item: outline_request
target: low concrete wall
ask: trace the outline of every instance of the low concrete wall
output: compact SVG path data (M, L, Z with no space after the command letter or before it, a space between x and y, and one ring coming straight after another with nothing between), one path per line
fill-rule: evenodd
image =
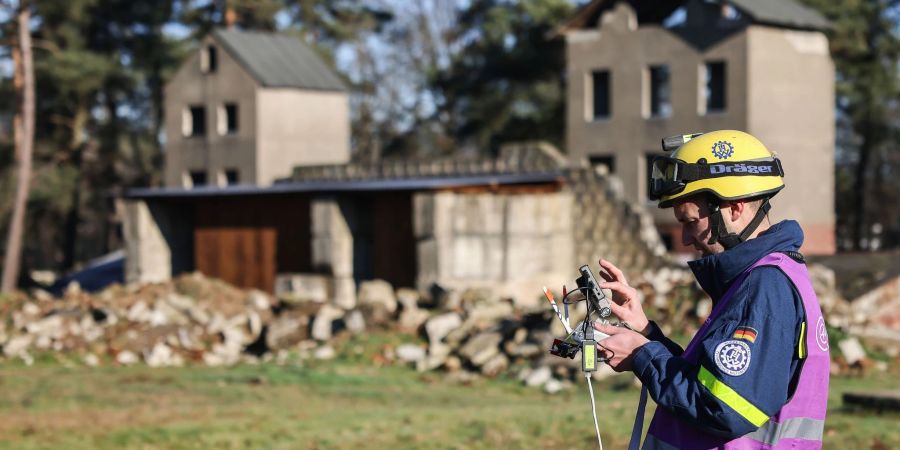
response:
M572 194L567 192L520 194L434 192L421 192L414 195L414 221L418 252L418 271L417 284L420 289L426 289L435 284L451 289L462 289L474 287L493 287L500 295L512 297L520 302L540 301L542 285L554 286L568 279L574 279L577 269L573 262L572 219Z

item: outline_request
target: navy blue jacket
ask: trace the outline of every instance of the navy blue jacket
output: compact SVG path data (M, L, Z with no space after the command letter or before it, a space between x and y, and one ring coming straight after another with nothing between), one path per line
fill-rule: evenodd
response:
M683 351L677 344L665 337L656 325L652 324L651 341L637 350L633 360L633 369L659 407L669 410L677 418L708 433L731 438L744 435L758 428L711 391L697 379L701 366L738 395L769 416L779 411L792 394L792 381L800 366L796 349L800 338L800 327L805 317L802 300L787 277L776 267L764 266L753 269L737 290L717 320L711 325L698 348L699 364L693 364L680 357ZM782 251L798 251L803 241L803 232L796 221L784 221L772 226L763 233L724 252L689 262L696 279L715 304L743 271L767 254ZM722 348L735 345L747 348L746 359L730 360ZM735 338L735 333L748 329L756 332L755 338Z

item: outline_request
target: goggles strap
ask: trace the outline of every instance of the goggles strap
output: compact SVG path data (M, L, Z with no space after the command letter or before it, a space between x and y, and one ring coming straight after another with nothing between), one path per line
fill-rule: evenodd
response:
M711 212L710 214L711 226L711 234L707 244L712 245L718 243L721 236L726 236L729 234L725 226L719 205L713 201L708 201L708 207Z
M743 242L757 229L759 225L769 212L770 208L769 199L765 198L750 223L743 229L739 235L728 231L721 213L720 205L710 202L709 207L711 211L710 217L712 226L710 239L708 241L708 245L713 245L718 242L727 250Z

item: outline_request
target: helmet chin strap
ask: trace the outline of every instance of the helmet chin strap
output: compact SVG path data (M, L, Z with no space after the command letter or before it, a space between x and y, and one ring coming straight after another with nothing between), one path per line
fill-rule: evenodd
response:
M736 234L728 231L723 218L719 204L709 200L708 206L710 211L711 227L711 236L707 243L711 245L719 243L727 250L747 240L750 235L756 230L770 209L769 201L767 197L762 203L750 223L742 230L740 234Z

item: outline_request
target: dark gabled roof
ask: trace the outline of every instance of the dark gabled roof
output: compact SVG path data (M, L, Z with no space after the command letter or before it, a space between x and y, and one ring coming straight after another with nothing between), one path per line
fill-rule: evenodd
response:
M793 0L721 0L734 6L751 19L751 22L780 27L821 30L827 28L831 25L820 13ZM673 12L679 7L685 5L689 1L681 0L594 0L584 6L568 21L556 30L555 35L560 35L573 30L595 27L599 19L604 12L614 7L618 1L627 1L635 10L639 24L651 23L660 24Z
M213 36L232 57L264 87L280 87L334 91L348 91L347 86L321 59L315 52L299 39L293 37L271 33L230 29L218 29L213 31Z
M818 12L793 0L728 0L728 2L753 18L756 22L778 26L794 28L823 30L830 27L830 23Z

